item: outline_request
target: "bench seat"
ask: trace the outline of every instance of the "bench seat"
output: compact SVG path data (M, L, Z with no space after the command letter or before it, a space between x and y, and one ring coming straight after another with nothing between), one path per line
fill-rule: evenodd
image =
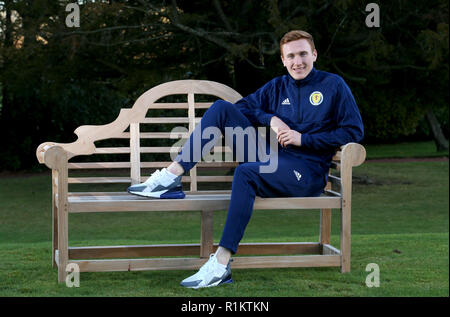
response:
M230 200L230 193L199 193L191 194L187 191L185 199L150 199L120 192L106 192L104 193L70 193L68 197L68 211L71 213L94 212L111 212L134 211L173 211L218 210L227 210ZM261 210L286 209L309 209L326 208L335 209L340 208L342 198L338 197L327 196L323 194L321 197L293 197L265 198L257 197L255 200L254 209Z

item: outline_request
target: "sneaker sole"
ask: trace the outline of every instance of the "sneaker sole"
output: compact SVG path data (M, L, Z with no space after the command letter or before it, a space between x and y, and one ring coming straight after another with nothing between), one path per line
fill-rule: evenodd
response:
M177 191L171 192L166 190L157 192L137 192L128 190L128 193L139 196L149 198L170 199L182 199L185 197L185 193L182 191Z
M188 287L184 286L187 288L196 289L212 287L218 286L224 284L229 284L233 283L233 281L231 277L226 280L218 281L212 284L205 286L196 286Z

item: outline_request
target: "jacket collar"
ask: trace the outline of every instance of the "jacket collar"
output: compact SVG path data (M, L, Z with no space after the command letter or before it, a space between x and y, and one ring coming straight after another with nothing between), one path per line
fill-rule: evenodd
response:
M289 82L296 85L297 86L304 85L310 82L315 76L317 74L317 70L313 67L308 75L304 78L300 80L296 80L289 75L291 74L288 74Z

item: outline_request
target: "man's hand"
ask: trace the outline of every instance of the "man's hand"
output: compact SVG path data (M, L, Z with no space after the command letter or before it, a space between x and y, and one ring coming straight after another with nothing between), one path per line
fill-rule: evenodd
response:
M270 123L270 127L277 133L277 137L280 130L289 130L290 128L287 124L282 121L282 120L275 116L274 115L271 119Z
M285 147L290 144L298 146L302 145L301 144L301 134L295 130L291 130L289 126L276 116L273 116L270 122L270 126L277 134L277 139L280 144L284 147Z
M301 133L295 130L287 129L289 130L280 130L277 134L277 138L279 143L284 147L285 147L290 144L297 146L301 146Z

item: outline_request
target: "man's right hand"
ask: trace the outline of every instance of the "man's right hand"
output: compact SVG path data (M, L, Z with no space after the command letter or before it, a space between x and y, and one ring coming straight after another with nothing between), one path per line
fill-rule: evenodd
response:
M292 130L291 130L289 126L276 116L273 116L270 122L270 127L276 132L278 141L283 147L287 147L287 145L291 144L296 146L300 146L301 144L301 135L298 131Z
M280 119L278 117L274 116L271 118L270 125L270 126L277 134L278 137L279 132L285 130L290 130L290 127Z

